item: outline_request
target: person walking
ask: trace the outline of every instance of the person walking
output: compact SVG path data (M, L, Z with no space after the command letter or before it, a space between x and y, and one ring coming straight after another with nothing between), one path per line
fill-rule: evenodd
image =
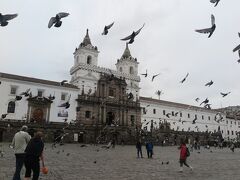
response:
M143 158L142 151L142 145L141 140L138 140L136 144L137 153L138 159L139 157L139 153L141 156L141 158Z
M13 178L13 180L18 180L22 179L20 177L21 170L23 166L24 162L25 154L25 152L24 152L27 145L31 138L31 136L27 133L28 127L24 125L25 126L22 126L21 130L14 135L11 146L14 150L16 159L16 167L15 172Z
M31 171L33 171L33 176L32 180L38 180L40 172L40 165L39 161L40 159L43 160L43 154L44 144L42 140L43 134L42 132L38 131L34 134L34 136L30 141L27 146L25 150L26 155L25 158L24 162L26 170L25 175L25 180L30 180L31 175Z
M153 152L153 145L151 141L150 141L146 143L146 147L147 153L148 158L152 158Z
M179 146L180 152L180 161L179 159L180 165L180 172L183 172L183 164L188 167L192 170L194 169L189 165L187 163L187 157L190 156L190 153L187 147L186 146L185 142L183 140L180 147Z

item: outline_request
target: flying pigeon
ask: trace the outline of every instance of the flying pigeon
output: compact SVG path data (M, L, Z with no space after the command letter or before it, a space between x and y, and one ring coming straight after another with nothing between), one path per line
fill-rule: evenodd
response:
M195 101L197 102L201 99L198 98L196 98Z
M0 12L0 25L3 26L7 26L9 22L8 21L13 19L17 17L19 15L17 14L10 14L2 15Z
M205 84L205 86L211 87L210 86L214 83L211 79L211 81Z
M5 119L8 114L2 114L1 117L3 119Z
M202 103L201 101L200 107L203 103L206 104L209 102L208 98L207 97Z
M132 93L130 92L127 97L129 101L130 100L134 98L134 97Z
M233 49L233 52L240 50L240 43L238 46ZM239 38L240 37L240 33L238 33ZM240 54L239 55L240 57Z
M199 33L209 33L208 39L209 38L210 38L215 30L216 28L215 19L214 15L211 15L211 19L212 27L204 29L196 30L195 31Z
M19 94L20 96L24 95L25 97L29 96L30 88L26 90L26 91Z
M152 80L153 82L154 78L158 76L159 74L160 76L160 73L152 76Z
M177 112L173 115L176 116L177 116L179 112Z
M166 115L169 119L171 114L171 113L167 113Z
M220 1L221 0L210 0L210 2L214 4L215 3L214 7L216 7Z
M239 58L240 58L240 54L240 50L238 50ZM239 59L238 58L237 62L240 63L240 59ZM0 84L1 84L1 83L0 82Z
M18 94L15 98L15 101L20 101L22 98L22 96L18 96Z
M113 26L114 22L109 25L104 27L104 31L103 31L102 35L107 35L108 34L108 30Z
M206 104L205 103L204 108L209 109L211 109L211 104Z
M70 93L68 100L64 103L63 103L57 107L65 107L65 109L68 109L70 107L70 103L69 103L71 96L71 95Z
M181 83L185 82L187 77L189 76L189 73L187 73L187 75L179 82Z
M136 31L132 31L134 32L130 35L120 40L126 41L127 40L131 40L127 43L130 44L132 44L134 42L134 38L139 34L141 30L145 25L145 22L142 27L138 30Z
M60 82L60 85L63 86L67 81L68 80L64 80Z
M221 92L220 95L221 93L222 97L224 97L231 93L232 92L224 93Z
M196 124L197 117L195 117L192 122L192 124Z
M156 93L159 97L160 100L160 96L164 93L163 92L159 90L157 91L156 92Z
M60 27L62 24L61 18L67 17L69 14L70 13L61 12L57 14L56 15L55 17L51 17L51 19L50 19L48 24L48 28L50 28L54 25L52 24L56 24L53 26L57 27Z
M147 75L147 69L146 68L146 73L144 74L140 74L143 75L145 76L143 77L147 77L148 73Z
M51 93L48 97L48 99L52 101L52 100L56 99L55 98L54 94L52 97Z

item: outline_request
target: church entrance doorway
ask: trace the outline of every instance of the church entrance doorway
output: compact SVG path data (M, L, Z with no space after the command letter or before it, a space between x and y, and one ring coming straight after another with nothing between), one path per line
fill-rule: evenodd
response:
M42 122L43 120L43 116L44 114L42 109L38 108L36 109L35 109L33 113L33 117L34 121L38 122Z
M112 112L108 112L107 115L107 120L106 118L107 125L113 125L114 123L115 118L115 114Z

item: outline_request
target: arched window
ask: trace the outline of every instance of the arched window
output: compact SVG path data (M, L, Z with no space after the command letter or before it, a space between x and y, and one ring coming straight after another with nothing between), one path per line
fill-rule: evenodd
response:
M11 101L8 103L8 106L7 113L14 113L15 111L15 102Z
M130 74L134 74L133 67L131 65L130 69L129 73L130 71Z
M121 68L120 66L119 71L122 72L122 67Z
M87 64L92 64L92 57L91 56L87 56Z

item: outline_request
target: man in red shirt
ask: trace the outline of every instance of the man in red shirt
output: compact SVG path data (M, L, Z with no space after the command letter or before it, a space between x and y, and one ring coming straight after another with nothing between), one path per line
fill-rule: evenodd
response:
M180 164L180 172L183 172L183 164L188 167L192 170L193 168L189 165L188 165L186 161L188 156L190 155L190 153L187 147L186 146L185 142L183 140L180 147L179 146L180 152L180 162L179 160Z

